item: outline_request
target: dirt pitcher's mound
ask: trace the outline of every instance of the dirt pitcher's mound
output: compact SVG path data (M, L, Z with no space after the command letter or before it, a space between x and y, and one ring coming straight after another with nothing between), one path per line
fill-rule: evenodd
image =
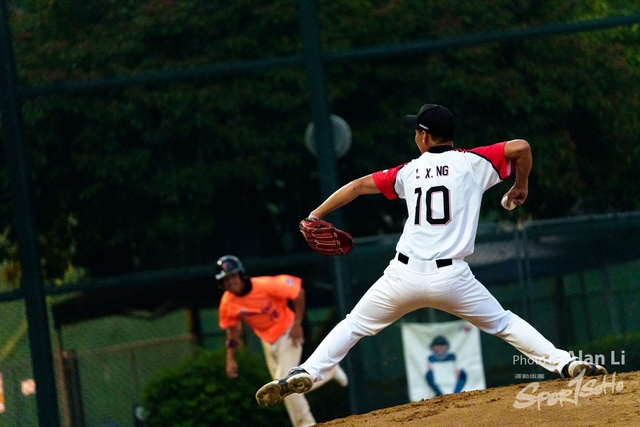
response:
M448 395L339 419L316 425L330 427L377 427L400 426L404 427L441 426L505 427L572 426L599 426L640 427L640 372L629 372L598 377L578 378L572 381L559 379L527 383Z

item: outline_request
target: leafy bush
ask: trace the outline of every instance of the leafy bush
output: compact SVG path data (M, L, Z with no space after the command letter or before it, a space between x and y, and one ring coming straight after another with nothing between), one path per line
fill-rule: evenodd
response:
M200 351L196 357L185 361L179 365L161 370L145 386L142 397L146 425L150 427L199 427L222 426L257 426L288 425L289 421L283 404L267 408L258 406L254 397L256 391L259 386L270 380L264 361L259 357L241 349L235 354L239 367L239 377L233 380L228 378L225 371L225 349L213 351Z

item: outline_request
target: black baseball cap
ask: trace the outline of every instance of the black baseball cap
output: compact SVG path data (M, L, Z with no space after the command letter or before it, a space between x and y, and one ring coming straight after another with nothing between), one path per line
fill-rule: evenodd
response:
M440 105L434 104L424 104L420 109L417 115L406 115L403 120L405 128L414 129L421 129L435 136L448 137L453 139L455 125L454 118L450 110Z

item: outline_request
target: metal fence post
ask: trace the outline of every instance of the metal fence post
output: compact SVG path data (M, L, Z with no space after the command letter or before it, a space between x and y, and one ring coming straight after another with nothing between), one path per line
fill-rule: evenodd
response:
M21 106L18 90L18 83L9 24L9 11L6 0L2 0L0 11L0 60L2 64L0 74L0 106L2 114L2 126L5 133L5 139L18 244L19 248L22 277L22 289L24 293L28 326L28 331L33 373L37 388L36 397L40 427L59 427L59 418L57 396L47 309L39 256L37 248L37 237L33 222L29 176L23 140L23 128Z
M612 287L610 279L610 275L607 263L601 267L602 277L602 283L604 302L608 308L609 318L611 326L611 330L616 337L621 336L621 331L620 324L618 318L618 312L616 308L614 293Z
M318 173L320 177L321 196L327 199L338 187L336 160L334 150L334 143L333 130L330 116L324 68L323 50L320 33L317 0L299 0L299 13L306 69L309 100L314 127L318 164ZM347 312L345 287L348 282L346 264L342 258L336 256L333 263L339 314L340 318L344 318ZM342 214L340 210L331 213L332 222L339 228L343 228L343 219ZM345 359L345 370L350 378L354 379L354 373L352 361L354 353ZM352 413L357 413L355 387L349 387L350 403L350 409Z
M523 291L523 302L525 319L530 323L534 323L533 294L531 279L531 270L530 261L531 263L528 247L528 242L526 229L527 229L526 225L521 227L520 234L520 239L522 251L522 258L520 261L522 265L522 271L518 270L522 275L520 284Z

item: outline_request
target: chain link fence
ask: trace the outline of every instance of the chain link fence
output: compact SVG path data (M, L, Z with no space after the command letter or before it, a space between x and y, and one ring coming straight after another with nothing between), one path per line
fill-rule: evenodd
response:
M71 427L108 427L143 426L143 418L140 412L140 396L146 382L161 368L175 365L186 358L192 357L197 347L193 335L185 331L185 313L171 313L164 317L156 319L142 319L113 316L79 325L74 325L51 332L56 338L53 348L60 414L60 425ZM35 395L36 391L31 364L28 354L29 346L25 335L8 335L14 341L2 339L3 350L10 347L0 365L0 427L38 427ZM3 303L13 316L24 316L24 310L18 303Z
M133 344L119 345L84 352L66 351L61 353L62 367L65 380L61 382L61 397L67 397L62 413L65 418L63 425L76 426L119 426L142 425L142 417L135 412L141 407L140 397L144 385L158 369L177 364L182 360L193 355L194 348L192 334L149 340Z

